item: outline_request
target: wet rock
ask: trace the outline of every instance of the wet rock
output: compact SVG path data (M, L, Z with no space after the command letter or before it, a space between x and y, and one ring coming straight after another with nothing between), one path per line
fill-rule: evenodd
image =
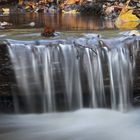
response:
M12 84L15 83L15 78L11 62L9 57L8 48L7 50L7 45L1 42L0 45L0 112L11 112L13 109L12 88Z
M25 25L25 26L34 27L36 25L35 22L30 22L30 23Z
M47 37L51 37L55 36L55 30L47 26L44 28L44 30L42 34L41 32L41 36Z
M0 29L4 29L9 27L13 25L12 24L4 21L2 22L0 22Z

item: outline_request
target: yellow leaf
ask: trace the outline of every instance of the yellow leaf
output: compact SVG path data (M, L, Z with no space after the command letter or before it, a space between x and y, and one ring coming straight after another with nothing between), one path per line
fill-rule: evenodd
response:
M119 15L115 23L116 27L122 29L132 29L136 28L139 24L139 20L140 20L136 15L132 14L133 10L130 10L124 13Z

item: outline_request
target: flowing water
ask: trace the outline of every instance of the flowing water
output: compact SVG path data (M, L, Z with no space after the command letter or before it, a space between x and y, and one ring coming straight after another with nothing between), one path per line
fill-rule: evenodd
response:
M53 40L47 41L43 40L37 41L25 41L7 40L9 44L9 51L15 74L17 83L17 90L13 89L14 107L16 112L18 113L23 111L23 106L29 112L36 112L38 109L42 112L49 112L63 110L73 110L82 108L86 107L95 108L107 108L107 107L123 111L127 110L131 105L131 99L133 91L133 77L135 69L135 59L137 55L137 51L139 50L139 37L133 36L120 37L111 39L104 39L99 36L95 34L86 34L80 38L75 38L59 40Z
M0 17L0 21L6 21L12 24L12 29L0 30L0 42L3 41L7 43L9 53L16 81L12 86L12 94L15 114L11 115L0 114L0 140L56 140L139 140L140 134L140 120L139 118L140 110L132 110L133 95L135 70L136 66L136 60L138 55L140 38L136 36L132 36L127 32L122 33L122 35L118 34L119 32L112 21L107 21L95 20L95 18L84 17L79 15L47 15L47 16L40 14L27 14L23 15L13 15L2 17ZM53 38L46 39L40 36L42 29L45 25L49 25L59 31L63 30L63 32L56 32L56 36ZM29 22L35 22L35 27L29 29ZM91 34L84 34L80 31L89 32L86 30L90 30ZM92 30L97 33L105 35L102 38L100 35L94 34ZM40 114L32 114L30 113L42 113ZM19 114L22 113L28 113L30 114ZM107 109L100 109L102 108L109 108ZM63 113L58 111L65 111ZM13 29L14 28L21 28L19 29ZM121 113L127 111L127 113Z
M66 113L56 113L44 114L16 115L1 115L0 118L0 139L3 140L39 140L37 139L44 140L133 140L139 140L140 136L140 120L139 113L140 115L140 110L130 111L132 112L127 113L123 113L114 111L99 109L83 109L78 111Z

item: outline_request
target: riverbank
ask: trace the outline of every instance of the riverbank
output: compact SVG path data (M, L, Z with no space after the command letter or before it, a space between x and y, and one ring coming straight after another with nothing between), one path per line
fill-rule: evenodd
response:
M77 13L88 15L96 15L104 17L114 18L118 16L124 4L121 2L101 2L85 1L82 3L76 2L78 1L72 1L74 2L70 3L71 1L70 0L66 0L66 1L59 3L50 2L46 3L38 2L39 3L32 2L28 2L28 1L21 4L15 4L15 3L8 5L10 4L1 5L0 8L0 14L3 15L14 13L24 13L28 12L35 13L49 13L51 14L64 13L78 14Z
M140 12L139 10L140 6L140 2L136 0L128 1L128 5L126 2L127 1L97 1L97 2L90 0L84 0L86 1L80 0L70 0L56 1L52 0L48 1L47 2L42 0L36 1L37 0L30 1L26 0L26 1L23 0L19 3L15 1L13 1L10 5L8 2L0 6L0 15L7 15L13 13L24 13L28 12L33 13L47 13L52 14L65 13L78 14L78 13L86 15L93 15L100 16L103 18L110 18L112 19L117 18L123 8L126 6L126 11L128 10L132 10L134 11L133 14L140 18Z

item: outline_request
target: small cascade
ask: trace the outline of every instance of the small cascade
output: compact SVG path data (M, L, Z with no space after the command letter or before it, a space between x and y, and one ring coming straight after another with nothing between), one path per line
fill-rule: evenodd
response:
M66 40L48 41L28 42L8 40L9 46L8 46L11 59L13 65L13 69L15 73L16 81L16 86L13 86L13 96L15 112L47 112L67 110L73 110L86 107L95 108L110 108L123 111L127 110L131 105L131 99L133 91L133 77L135 70L135 59L137 55L139 48L139 38L134 36L120 37L113 39L104 39L94 35L87 35L80 38L70 39Z

